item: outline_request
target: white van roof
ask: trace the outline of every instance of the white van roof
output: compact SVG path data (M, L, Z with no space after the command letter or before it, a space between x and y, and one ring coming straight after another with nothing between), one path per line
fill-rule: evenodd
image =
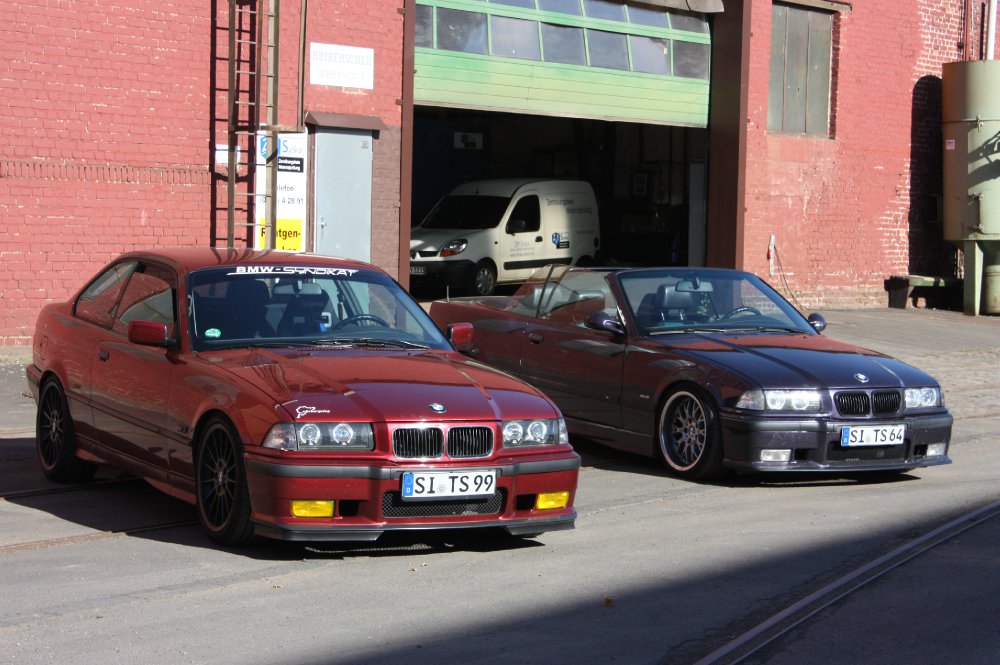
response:
M451 190L450 195L476 195L510 197L520 188L529 184L544 183L552 185L553 189L565 191L572 191L580 189L590 190L590 184L584 181L532 178L507 178L475 181L464 183Z

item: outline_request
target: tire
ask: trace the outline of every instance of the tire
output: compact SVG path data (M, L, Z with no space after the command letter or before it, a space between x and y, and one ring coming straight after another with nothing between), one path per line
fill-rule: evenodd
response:
M722 463L723 457L720 426L717 412L708 400L692 389L683 388L672 393L665 402L659 416L657 431L657 448L663 460L672 471L682 477L699 480L711 480L720 478L724 471Z
M492 263L486 260L478 262L466 286L468 292L476 296L488 296L493 294L496 286L496 270Z
M241 446L231 426L222 418L215 418L206 425L200 438L196 454L196 504L200 522L211 539L220 544L234 546L246 544L253 538L254 530L250 519L251 507Z
M36 447L39 459L44 475L52 481L63 483L79 483L89 481L97 471L97 465L79 458L76 454L77 443L72 420L64 392L58 381L50 379L43 384L40 390L36 419Z

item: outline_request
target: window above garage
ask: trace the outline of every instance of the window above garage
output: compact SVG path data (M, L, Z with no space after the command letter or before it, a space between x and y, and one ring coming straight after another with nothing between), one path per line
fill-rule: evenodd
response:
M520 112L704 126L707 119L707 95L710 64L710 31L706 14L679 11L648 4L630 4L599 0L417 0L415 97L418 103Z

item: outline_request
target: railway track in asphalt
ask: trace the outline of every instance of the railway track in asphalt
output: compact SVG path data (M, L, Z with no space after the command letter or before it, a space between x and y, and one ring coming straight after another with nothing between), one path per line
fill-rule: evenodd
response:
M30 550L108 539L182 527L194 526L198 524L197 520L181 520L139 525L122 529L108 529L61 537L47 538L0 545L0 555L19 551ZM134 484L142 484L142 479L129 477L91 481L85 484L60 486L14 491L0 494L0 501L12 501L67 494L89 492Z
M1000 500L962 515L917 538L912 539L870 562L860 566L771 616L695 662L694 665L734 665L751 661L778 640L839 602L864 589L889 573L964 533L1000 516Z

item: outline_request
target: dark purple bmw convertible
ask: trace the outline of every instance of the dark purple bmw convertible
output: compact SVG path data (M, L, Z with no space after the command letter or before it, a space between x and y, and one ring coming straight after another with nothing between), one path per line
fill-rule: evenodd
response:
M804 317L759 277L743 271L700 268L576 268L553 266L542 269L514 295L435 301L430 316L442 329L460 321L474 324L473 340L461 351L530 382L550 396L562 410L572 433L612 447L659 457L678 475L695 479L717 478L728 468L749 471L851 471L902 470L947 463L952 421L937 380L922 371L888 356L822 337L825 321L819 313Z

